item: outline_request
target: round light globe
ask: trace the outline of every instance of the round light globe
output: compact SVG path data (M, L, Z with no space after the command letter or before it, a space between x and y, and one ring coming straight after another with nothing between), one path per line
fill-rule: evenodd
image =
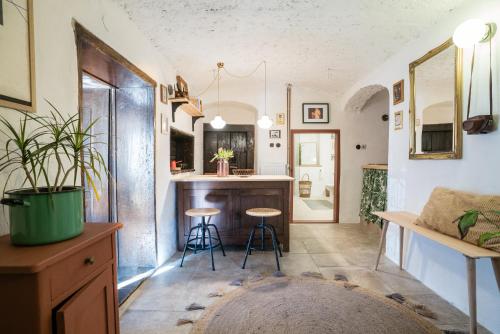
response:
M453 41L456 46L460 48L469 48L473 47L477 43L483 41L488 35L489 31L489 27L486 23L481 20L477 19L471 19L464 22L457 27L453 35Z
M271 127L273 123L273 122L267 115L263 115L257 122L258 126L263 129L267 129Z
M221 116L216 116L210 123L213 128L217 129L221 129L225 127L226 123L222 118Z

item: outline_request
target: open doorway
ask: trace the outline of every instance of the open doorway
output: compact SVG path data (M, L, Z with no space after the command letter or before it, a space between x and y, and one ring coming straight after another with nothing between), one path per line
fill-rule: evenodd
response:
M294 177L293 192L292 215L294 223L338 223L339 212L340 154L340 130L291 130L290 134L291 176Z
M107 163L110 176L109 182L104 179L102 183L97 185L101 195L98 199L82 174L82 183L85 188L85 222L120 222L125 226L118 232L117 245L118 269L117 276L120 304L126 299L152 271L157 264L155 188L155 131L154 127L156 82L80 25L75 23L79 76L79 109L83 128L96 121L92 145L101 153Z

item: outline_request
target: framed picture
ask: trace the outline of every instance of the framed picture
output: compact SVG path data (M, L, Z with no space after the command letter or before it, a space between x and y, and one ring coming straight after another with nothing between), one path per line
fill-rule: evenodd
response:
M167 104L168 102L168 90L166 85L160 84L160 99L162 103Z
M303 123L329 123L329 103L303 103Z
M394 128L395 130L399 130L403 128L403 111L397 111L399 112L395 112L394 123Z
M276 125L285 125L285 113L277 113L276 116Z
M1 0L0 13L0 35L1 55L2 60L0 63L0 107L5 107L15 109L22 111L31 112L35 112L35 80L34 57L34 37L33 14L33 0L25 0L7 1Z
M394 84L393 87L393 105L396 105L404 101L404 80L400 80L400 81Z
M176 78L176 83L175 96L176 98L181 97L189 97L189 92L187 83L181 76L177 75Z
M167 114L162 112L161 114L160 112L160 132L161 134L166 135L168 134L168 121Z
M270 130L269 133L269 138L272 139L280 139L281 137L281 130Z

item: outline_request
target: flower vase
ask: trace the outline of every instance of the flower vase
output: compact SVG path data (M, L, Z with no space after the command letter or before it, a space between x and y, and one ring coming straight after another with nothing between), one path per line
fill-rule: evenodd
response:
M219 159L217 165L217 176L220 177L224 177L229 175L229 163L228 161L223 159Z

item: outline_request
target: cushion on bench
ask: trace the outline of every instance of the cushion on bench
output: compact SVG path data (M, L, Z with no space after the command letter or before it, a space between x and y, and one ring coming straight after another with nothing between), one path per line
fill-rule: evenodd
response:
M456 238L460 238L457 219L465 213L465 211L473 209L481 211L489 220L490 222L483 216L479 215L476 225L471 227L463 240L479 246L479 239L482 234L489 232L500 232L500 216L491 211L500 211L500 196L490 195L481 195L439 187L434 189L416 222L417 225L426 227ZM500 237L495 237L483 243L483 247L491 249L500 252Z

